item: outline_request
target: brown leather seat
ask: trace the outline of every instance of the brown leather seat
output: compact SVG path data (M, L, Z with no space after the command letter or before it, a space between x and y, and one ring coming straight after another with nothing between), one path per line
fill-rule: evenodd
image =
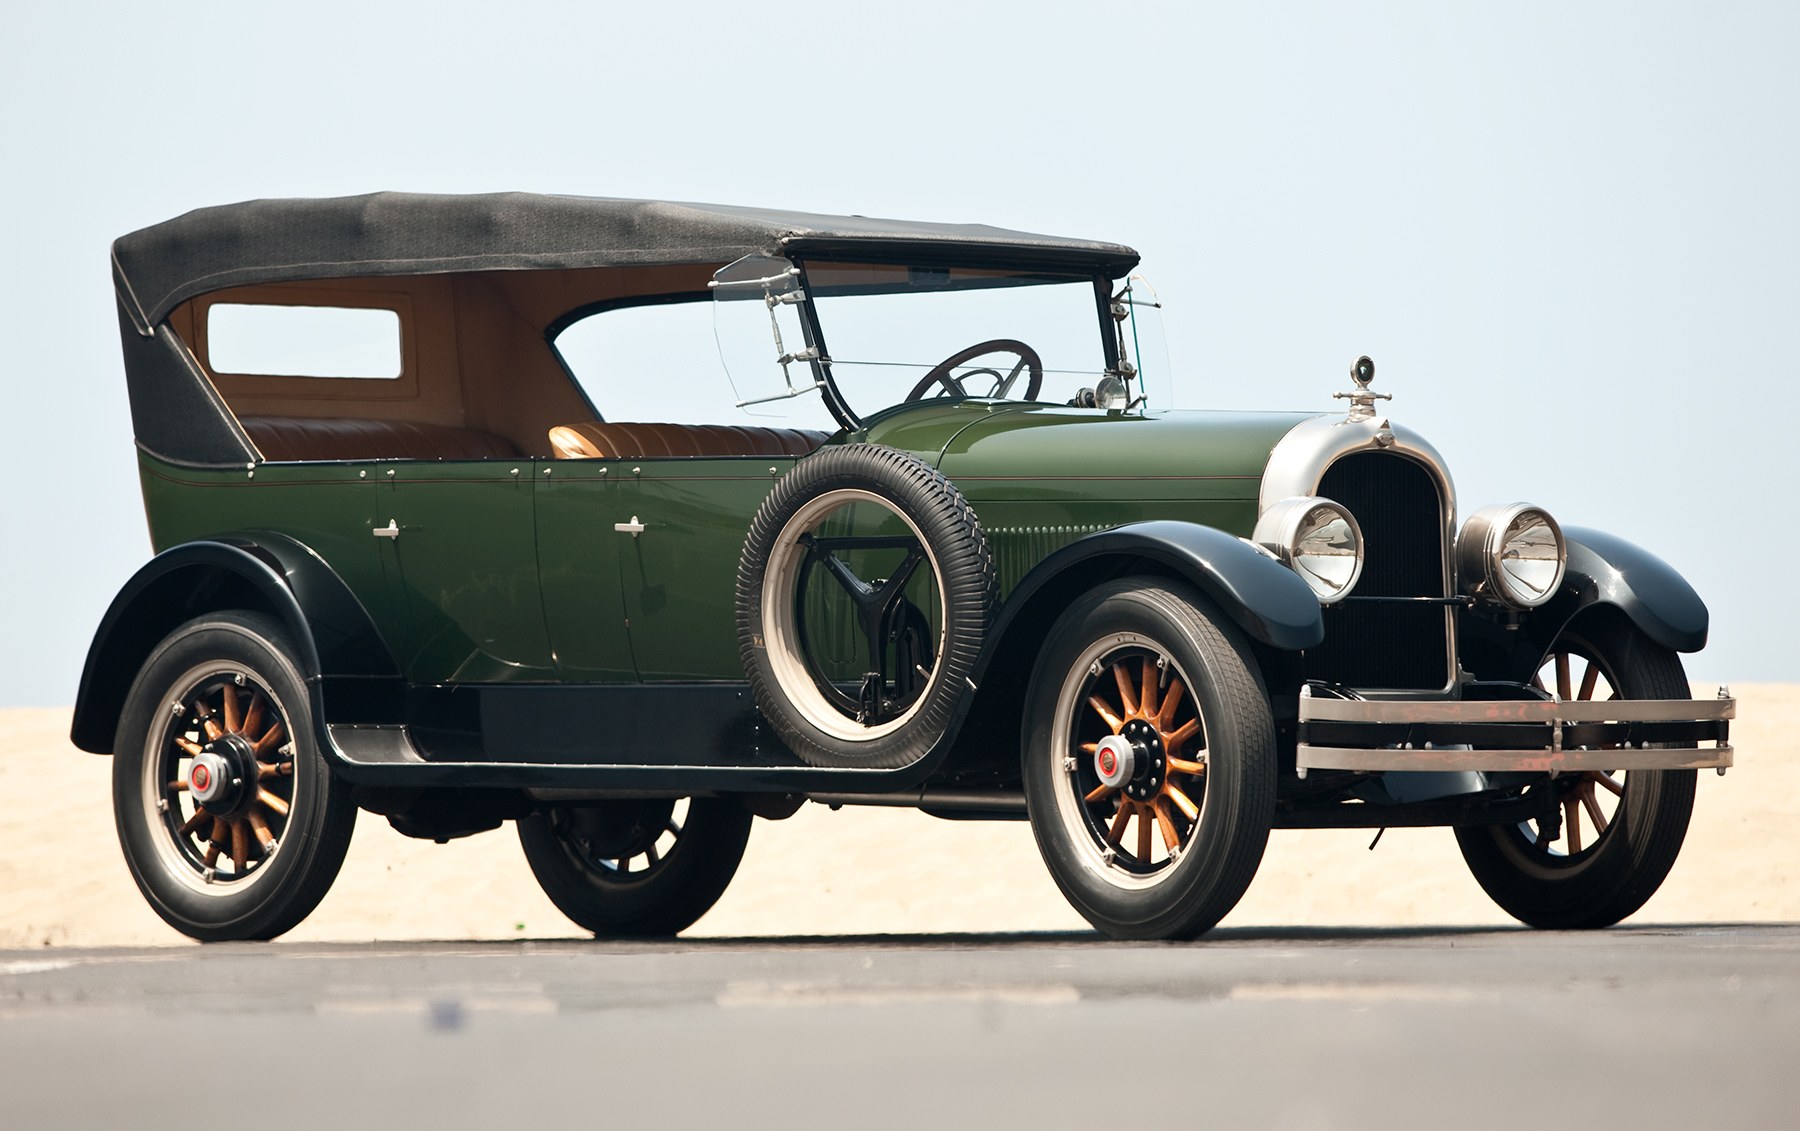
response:
M804 429L726 425L681 425L661 423L586 422L556 426L549 430L549 439L556 458L696 458L746 456L795 458L812 453L827 439L830 433Z
M520 454L514 445L501 436L481 430L425 423L348 418L316 418L245 416L238 419L265 460L274 462L379 459L464 460L491 458L517 458Z

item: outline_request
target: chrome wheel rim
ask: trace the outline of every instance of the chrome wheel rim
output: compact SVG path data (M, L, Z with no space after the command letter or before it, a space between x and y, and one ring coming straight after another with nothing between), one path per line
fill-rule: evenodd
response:
M941 567L918 525L891 502L872 492L848 488L826 492L802 506L781 530L766 568L760 611L770 669L783 694L805 721L826 735L848 742L870 742L900 730L920 711L942 674L947 613ZM851 583L879 584L887 578L845 580L830 567L815 568L822 556L834 553L820 544L845 545L859 541L858 535L836 536L839 529L854 531L867 527L870 514L879 515L877 524L907 533L860 540L897 543L887 548L893 565L901 565L910 554L900 542L910 542L918 555L895 595L902 598L914 579L928 579L930 609L937 616L929 644L929 666L917 662L918 673L894 673L893 687L911 684L898 708L871 721L836 684L835 673L822 670L817 642L809 637L806 608L815 597L812 586ZM876 671L885 674L885 661Z
M1179 867L1206 812L1207 729L1190 677L1156 641L1135 633L1116 633L1088 646L1070 667L1058 695L1051 749L1058 761L1053 790L1058 818L1082 868L1114 887L1137 891L1161 885ZM1125 739L1134 751L1132 777L1114 786L1104 781L1101 767L1109 735Z
M189 889L211 898L243 892L261 882L281 849L298 795L289 710L266 682L246 667L215 662L192 668L175 681L148 730L139 791L154 832L151 839L163 870ZM198 794L223 787L222 795L203 801ZM217 782L214 776L234 771L233 782Z

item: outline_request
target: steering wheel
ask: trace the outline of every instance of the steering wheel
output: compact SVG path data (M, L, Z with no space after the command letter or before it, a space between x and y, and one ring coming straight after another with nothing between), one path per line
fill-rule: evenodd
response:
M1037 352L1024 342L1011 339L994 339L981 342L959 351L933 367L913 388L905 398L906 403L921 400L934 385L941 386L944 392L936 395L964 397L972 395L1005 398L1023 371L1028 371L1027 384L1021 400L1035 400L1040 390L1043 376L1043 364ZM997 369L983 367L960 377L952 375L958 367L976 358L995 352L1016 354L1020 361L1004 376ZM963 386L966 378L984 373L991 375L995 381L992 390L984 394L972 394Z

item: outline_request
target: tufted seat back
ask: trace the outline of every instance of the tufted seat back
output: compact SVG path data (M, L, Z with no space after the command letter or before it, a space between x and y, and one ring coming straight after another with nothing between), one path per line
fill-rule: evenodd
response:
M586 422L553 427L548 434L556 458L640 458L748 456L797 458L812 453L829 437L827 432L803 429L725 425L683 425L656 423Z
M503 437L482 430L424 423L348 418L318 418L242 416L239 423L266 460L274 462L380 459L457 460L519 457L517 448Z

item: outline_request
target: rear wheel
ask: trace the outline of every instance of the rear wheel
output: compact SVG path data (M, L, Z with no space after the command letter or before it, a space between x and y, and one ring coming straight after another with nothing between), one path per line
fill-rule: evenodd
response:
M1027 702L1024 779L1032 827L1047 867L1070 903L1099 930L1119 938L1190 938L1212 927L1238 902L1256 872L1272 825L1276 774L1274 728L1266 696L1242 636L1198 592L1153 577L1102 586L1075 603L1055 624L1034 674Z
M1696 783L1695 770L1638 771L1565 774L1541 787L1557 791L1557 819L1456 829L1457 841L1475 879L1500 907L1524 923L1541 928L1597 928L1614 924L1640 909L1660 886L1679 854L1690 819ZM1543 661L1535 683L1565 700L1686 699L1690 692L1678 655L1654 643L1622 617L1603 617L1574 626L1559 638Z
M127 697L114 745L114 805L118 833L131 874L154 910L177 930L201 941L271 939L296 926L322 899L338 871L350 842L356 812L345 787L334 779L314 739L310 703L288 634L272 618L250 612L222 612L195 619L174 630L150 655Z
M753 818L751 813L733 798L650 799L614 800L581 806L559 806L517 822L526 859L546 895L572 921L601 938L671 936L691 925L716 903L729 884L744 853Z

